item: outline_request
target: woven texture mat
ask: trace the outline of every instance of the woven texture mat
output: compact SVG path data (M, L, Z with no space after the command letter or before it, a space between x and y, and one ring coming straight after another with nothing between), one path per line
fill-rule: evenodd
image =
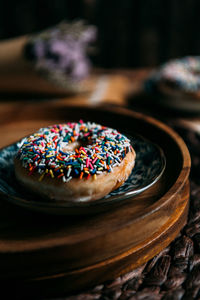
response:
M169 246L147 263L139 268L118 278L111 282L107 282L101 285L95 287L80 294L63 298L62 300L90 300L94 299L107 300L113 299L122 300L126 299L133 300L154 300L161 299L165 300L186 299L200 299L200 134L182 128L175 128L185 141L190 151L192 160L192 168L190 178L191 190L190 207L187 225L183 229L180 234ZM51 300L61 300L60 298Z

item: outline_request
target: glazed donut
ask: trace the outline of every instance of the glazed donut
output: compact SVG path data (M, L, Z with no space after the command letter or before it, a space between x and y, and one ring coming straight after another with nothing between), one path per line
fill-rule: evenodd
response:
M145 82L144 86L144 90L148 93L154 94L154 96L163 97L158 99L161 103L174 108L190 110L194 110L199 109L200 89L200 56L189 56L179 59L175 59L168 62L163 65L157 70L153 72L150 76Z
M130 174L134 166L136 154L132 147L128 138L114 129L90 122L85 123L81 120L77 123L69 123L50 126L46 128L42 128L37 132L24 139L14 160L16 178L23 186L45 198L53 200L74 201L86 201L95 200L103 197L123 184Z
M163 83L172 88L175 88L180 90L181 91L190 93L194 93L199 91L200 89L200 56L195 56L197 57L185 57L181 59L178 59L172 60L160 67L160 69L151 76L148 80L157 84Z

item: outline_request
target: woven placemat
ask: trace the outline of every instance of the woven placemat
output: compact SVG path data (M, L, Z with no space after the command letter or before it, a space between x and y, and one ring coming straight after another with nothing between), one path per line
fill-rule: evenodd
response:
M123 300L127 299L130 300L157 300L161 299L165 300L192 299L200 299L200 134L193 131L182 128L176 126L175 128L184 139L190 151L192 160L192 166L190 178L191 190L190 206L188 220L187 224L176 239L164 250L144 265L110 282L106 282L93 288L76 295L68 296L64 298L54 299L55 300L91 300L95 299L104 300L112 300L110 299Z

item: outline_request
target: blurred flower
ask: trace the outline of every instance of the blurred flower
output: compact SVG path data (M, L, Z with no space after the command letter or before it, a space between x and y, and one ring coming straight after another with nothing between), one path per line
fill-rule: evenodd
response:
M35 69L49 78L64 86L66 81L77 82L87 77L90 71L91 66L91 62L89 58L89 47L96 39L96 28L90 25L86 25L81 21L75 21L77 22L69 23L63 22L52 28L38 34L30 37L25 47L24 52L26 59L34 63Z

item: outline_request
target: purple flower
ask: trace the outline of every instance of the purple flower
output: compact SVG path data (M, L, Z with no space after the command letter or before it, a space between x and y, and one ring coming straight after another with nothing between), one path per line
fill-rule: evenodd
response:
M96 37L96 29L92 26L87 26L80 22L76 22L71 24L65 23L58 24L57 26L31 38L27 48L29 53L32 55L26 55L27 58L35 62L36 67L39 71L46 72L52 75L58 73L63 76L73 81L78 81L88 76L91 66L90 61L88 57L88 48L90 43L95 41Z

